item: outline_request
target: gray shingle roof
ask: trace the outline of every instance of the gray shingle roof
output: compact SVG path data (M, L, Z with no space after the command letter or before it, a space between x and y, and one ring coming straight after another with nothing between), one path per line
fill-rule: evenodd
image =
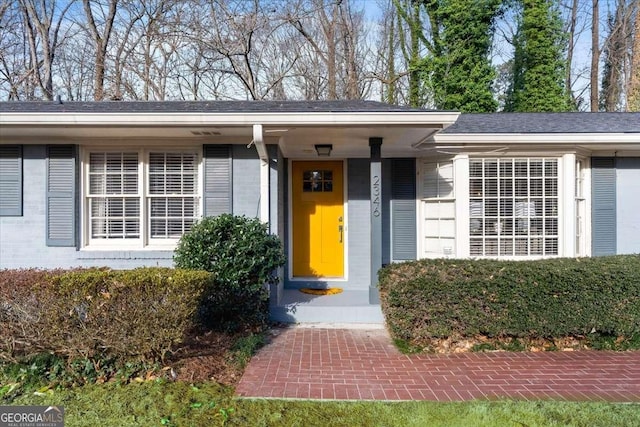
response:
M44 102L39 101L29 102L0 102L0 112L32 113L51 113L58 112L81 113L171 113L261 113L330 112L344 113L359 112L424 112L429 110L393 105L373 101L355 100L340 100L338 101L115 101L93 102L65 102L59 103L54 101Z
M504 113L482 114L462 114L454 124L441 133L448 134L474 134L497 133L502 134L506 133L529 134L560 133L640 133L640 113L606 113L573 112L569 113Z
M214 113L302 113L327 112L342 113L365 112L377 113L384 112L426 112L431 110L386 104L381 102L357 100L315 101L237 101L115 101L93 102L18 101L0 102L0 115L4 112L25 113L56 113L60 112L75 113ZM491 133L506 134L583 133L640 133L640 113L599 113L573 112L571 113L514 113L462 114L454 124L441 133L448 134L487 134Z

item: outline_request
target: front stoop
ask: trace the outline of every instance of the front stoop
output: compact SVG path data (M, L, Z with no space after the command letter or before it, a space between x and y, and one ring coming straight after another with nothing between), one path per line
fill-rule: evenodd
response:
M333 323L356 324L384 324L384 318L379 304L369 304L369 290L347 290L340 294L323 296L305 294L295 289L285 289L278 305L271 307L271 320L286 323Z

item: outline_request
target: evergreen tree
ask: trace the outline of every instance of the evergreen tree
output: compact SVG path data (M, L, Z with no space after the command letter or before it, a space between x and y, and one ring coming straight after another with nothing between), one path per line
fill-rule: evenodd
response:
M492 65L489 57L495 20L501 9L502 0L423 0L429 16L432 34L432 43L430 51L422 63L423 77L427 87L431 90L436 107L445 110L459 110L463 112L494 112L499 104L493 95L492 84L496 76L496 70Z
M573 110L564 80L567 66L564 56L565 36L562 27L562 22L555 0L521 0L522 14L514 41L515 48L514 59L513 79L506 100L505 111L517 111L524 112L539 111L552 112Z

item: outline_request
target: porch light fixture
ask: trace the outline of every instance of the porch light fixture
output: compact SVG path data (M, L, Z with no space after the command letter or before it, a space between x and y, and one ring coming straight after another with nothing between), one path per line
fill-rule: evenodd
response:
M325 157L329 157L332 150L332 144L317 144L316 146L315 144L315 149L318 156Z

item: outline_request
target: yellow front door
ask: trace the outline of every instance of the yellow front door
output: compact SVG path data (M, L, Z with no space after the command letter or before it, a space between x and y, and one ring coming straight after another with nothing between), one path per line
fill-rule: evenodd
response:
M344 236L343 179L343 163L339 161L300 161L292 163L292 203L293 243L292 253L293 265L293 275L297 277L310 277L339 278L344 276Z

